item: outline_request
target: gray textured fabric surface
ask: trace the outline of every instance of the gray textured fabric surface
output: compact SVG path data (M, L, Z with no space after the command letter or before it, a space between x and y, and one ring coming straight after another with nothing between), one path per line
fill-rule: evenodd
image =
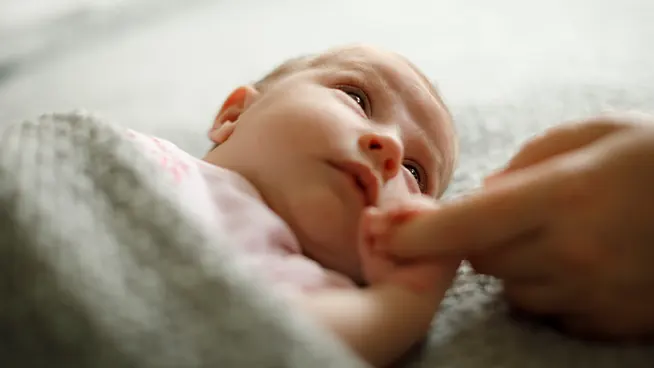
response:
M215 229L201 228L184 205L173 201L171 178L153 164L116 129L98 120L80 115L48 115L35 122L27 122L6 130L0 140L0 318L0 361L4 367L358 367L357 363L327 334L318 333L311 323L296 317L242 272L234 268Z
M28 121L4 130L0 142L0 269L2 273L0 301L0 361L11 367L45 366L106 367L356 367L359 363L333 340L289 309L234 264L216 229L203 228L192 216L185 203L173 201L171 178L144 158L138 149L121 137L120 130L97 119L78 114L45 115L36 122ZM540 326L510 320L502 303L496 299L497 284L475 275L463 267L423 348L407 360L408 366L449 367L651 366L654 361L654 349L647 346L602 346L570 340Z
M526 138L562 121L590 116L605 110L642 110L654 112L654 21L654 2L647 0L563 0L541 1L499 0L415 0L374 2L342 0L324 2L297 0L271 1L258 0L226 1L132 0L105 13L81 12L62 18L57 27L0 33L0 124L13 123L46 111L63 111L80 107L95 111L133 129L165 138L198 156L209 146L204 134L220 102L234 86L254 79L285 58L343 43L361 41L377 43L406 55L439 85L454 114L460 135L462 155L449 196L459 195L477 186L484 175L503 164ZM465 271L444 304L444 313L435 325L423 353L412 365L416 367L654 367L654 346L598 346L568 339L540 326L511 320L495 296L496 287ZM129 11L131 3L167 4L157 11L147 7Z

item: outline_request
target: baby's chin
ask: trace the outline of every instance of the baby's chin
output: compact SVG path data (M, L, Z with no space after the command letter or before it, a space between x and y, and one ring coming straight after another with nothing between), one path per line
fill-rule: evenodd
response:
M361 214L362 208L345 201L338 191L330 186L320 185L316 183L311 183L310 189L299 190L295 195L287 198L283 205L274 209L289 226L300 244L303 254L316 262L326 269L332 270L358 283L363 279L363 273L360 266L357 241L359 236L359 218Z

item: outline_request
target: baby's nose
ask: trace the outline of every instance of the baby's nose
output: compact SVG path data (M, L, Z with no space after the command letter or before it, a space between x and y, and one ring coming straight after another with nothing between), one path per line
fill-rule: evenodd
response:
M403 154L403 146L396 138L390 135L374 133L363 134L359 139L359 147L364 154L369 158L382 177L385 182L396 176L400 167Z

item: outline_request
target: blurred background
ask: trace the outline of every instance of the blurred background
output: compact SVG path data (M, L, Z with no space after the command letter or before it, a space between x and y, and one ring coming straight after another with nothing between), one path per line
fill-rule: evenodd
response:
M535 125L513 121L527 118L547 124L605 109L647 109L654 83L654 54L652 50L654 2L643 0L604 1L578 0L525 1L511 0L401 0L395 1L295 0L0 0L0 124L14 123L47 112L86 109L133 128L166 138L197 155L209 147L204 135L216 110L232 88L260 77L286 58L348 42L368 42L398 51L416 63L437 84L467 133L463 144L473 151L478 140L495 140L505 146L502 137L510 132L512 142L534 133Z

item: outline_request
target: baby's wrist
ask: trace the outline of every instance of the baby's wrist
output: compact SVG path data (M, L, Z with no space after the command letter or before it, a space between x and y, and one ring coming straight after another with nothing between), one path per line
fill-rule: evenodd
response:
M373 289L383 290L384 293L392 294L394 300L401 300L406 309L410 310L412 314L417 313L423 313L434 314L442 302L443 294L432 291L417 291L413 288L409 286L404 282L390 279L384 283L372 286Z
M404 273L400 271L400 272L387 280L387 283L403 290L407 293L413 294L417 296L427 298L442 294L442 290L438 290L435 284L434 280L425 280L416 278L415 276L408 273Z

